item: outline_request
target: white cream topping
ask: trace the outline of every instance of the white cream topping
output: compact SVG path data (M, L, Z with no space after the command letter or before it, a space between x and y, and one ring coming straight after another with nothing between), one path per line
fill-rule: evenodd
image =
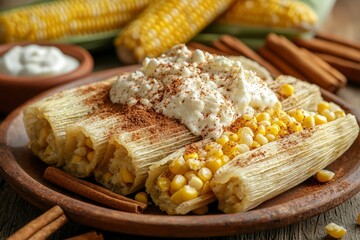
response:
M188 127L191 132L196 135L201 135L205 138L215 138L220 136L224 127L228 126L237 118L245 113L257 110L263 110L267 107L273 107L278 100L275 94L267 87L266 83L256 76L254 72L244 69L239 61L233 60L220 56L215 56L199 50L192 52L183 45L178 45L158 58L146 58L141 69L127 76L120 76L111 89L110 94L111 102L131 105L140 104L146 107L152 107L155 111L171 118L175 118Z
M0 59L0 72L11 75L18 76L53 76L67 73L76 69L79 65L79 61L73 57L63 54L60 49L52 46L41 46L33 44L22 47L18 46L14 47L4 54Z

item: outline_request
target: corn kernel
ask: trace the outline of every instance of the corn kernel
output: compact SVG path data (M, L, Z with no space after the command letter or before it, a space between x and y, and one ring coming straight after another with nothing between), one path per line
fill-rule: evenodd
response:
M256 141L261 145L267 144L268 143L268 139L262 134L257 134L255 138Z
M180 189L173 194L172 195L170 198L173 203L177 205L182 204L180 203L184 202L183 197L182 199L183 194L183 190L182 188Z
M265 128L271 125L271 122L266 120L265 120L263 121L262 121L257 124L262 125L265 127Z
M265 121L269 121L271 118L270 114L266 112L261 112L257 114L256 117L256 118L258 122Z
M288 84L285 84L281 85L278 91L278 93L285 97L289 97L294 94L294 87L292 85Z
M267 138L269 142L275 141L276 139L276 137L272 134L266 134L266 138Z
M241 153L237 150L235 150L231 152L229 156L230 159L232 159L239 155Z
M191 153L189 153L184 155L184 160L187 160L191 158L196 159L200 158L199 157L197 153L195 152Z
M211 157L215 157L219 158L223 156L223 151L222 149L218 149L214 148L208 152L208 156Z
M87 151L86 147L79 147L74 150L74 154L75 154L81 157L85 157L87 155Z
M193 187L198 191L200 191L204 184L202 180L198 177L197 176L193 176L188 183L189 185L189 186Z
M254 141L253 142L253 143L250 148L253 149L257 148L261 146L259 143L260 142Z
M140 192L136 194L134 198L136 201L147 204L148 202L148 196L146 192Z
M206 167L211 170L212 173L214 174L223 164L222 160L219 158L211 158L206 161Z
M230 152L236 149L234 149L237 145L237 143L233 141L230 141L226 143L223 147L223 151L226 153L232 153Z
M327 182L331 180L335 175L335 173L331 171L327 170L321 170L316 173L316 178L318 181L324 183L322 182Z
M202 166L203 165L202 162L204 162L197 159L191 158L192 159L188 159L186 162L189 169L194 170L199 170Z
M249 134L243 134L240 139L239 142L241 144L245 144L250 147L252 145L253 141L252 135L251 137Z
M273 120L273 125L277 125L277 126L281 128L279 129L286 128L287 127L285 123L283 121L279 120L275 120L274 122Z
M213 174L211 170L209 168L205 167L204 167L200 169L197 174L200 179L204 182L208 181L212 178Z
M223 134L220 138L216 139L216 142L220 144L222 146L223 146L229 141L229 137L228 136Z
M198 191L194 188L188 185L186 185L181 189L183 190L182 194L182 198L184 202L187 201L191 200L197 197L198 195Z
M209 193L208 192L213 191L211 190L210 181L206 181L205 183L204 181L204 185L201 191L200 190L201 194Z
M306 128L310 128L315 127L315 121L314 117L309 115L310 116L306 116L303 121L303 126Z
M302 123L296 122L290 122L288 126L289 130L292 132L299 132L303 130L303 128L301 124Z
M259 125L257 131L255 135L260 134L265 135L266 133L266 127L263 125Z
M171 180L165 177L159 177L157 181L157 185L160 190L160 191L165 192L170 190L170 186Z
M315 115L314 117L315 125L320 125L328 122L326 117L321 115Z
M207 213L208 211L208 205L201 207L194 210L191 212L197 215L203 215Z
M323 102L318 103L317 107L317 111L319 114L323 114L321 113L326 109L330 109L330 104L328 102L322 101Z
M223 163L227 163L230 159L227 155L223 155L221 158L221 159Z
M240 138L245 134L247 134L251 136L252 138L254 135L254 134L251 128L247 127L243 127L239 129L237 134L238 134Z
M277 136L279 133L280 129L278 125L273 125L266 127L266 133L269 134L274 135L272 136Z
M336 118L339 118L347 116L346 115L344 111L342 110L338 110L334 112L336 113L335 114Z
M231 141L235 141L235 142L239 140L239 136L235 133L231 133L229 136L229 138Z
M336 117L335 113L329 110L330 109L326 109L322 111L321 115L325 117L326 117L326 118L328 122L332 121L336 119Z
M188 169L188 168L184 159L182 158L177 158L173 160L169 166L169 170L174 174L184 174Z
M305 116L304 115L303 111L299 109L298 109L294 111L292 115L293 119L294 117L296 121L302 123L302 120L303 122Z
M89 137L85 139L85 145L90 148L93 148L93 143Z
M135 178L136 177L125 168L121 168L120 170L120 174L122 182L125 183L133 183Z
M286 124L288 124L293 121L292 117L288 115L284 115L280 117L280 120Z
M248 146L245 144L238 144L237 149L239 152L240 153L244 153L248 151L249 151L249 146Z
M90 161L91 162L94 157L94 153L95 155L94 151L92 151L88 153L87 156L88 161Z
M175 176L172 180L170 184L170 190L171 192L175 192L182 188L186 183L187 185L187 181L186 179L183 175L177 174L179 175L175 175Z
M334 238L338 238L337 239L344 237L347 231L346 229L341 226L338 225L334 223L331 223L325 226L325 231L326 229L327 234Z
M189 171L185 173L184 176L188 182L193 176L197 176L197 171Z

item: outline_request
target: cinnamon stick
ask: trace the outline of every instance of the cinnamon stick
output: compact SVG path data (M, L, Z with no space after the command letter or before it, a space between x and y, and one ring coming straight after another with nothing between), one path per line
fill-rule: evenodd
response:
M235 56L239 55L239 53L231 48L229 47L221 41L218 39L219 40L215 40L212 44L214 47L224 52L228 55Z
M67 219L65 215L61 215L61 216L43 228L39 231L37 231L34 235L27 239L30 240L43 240L50 236L50 235L56 231L63 225L67 222Z
M340 86L344 86L347 84L347 80L345 76L339 71L326 62L322 59L316 55L304 48L302 48L301 51L303 54L307 55L308 58L313 59L316 64L318 64L318 66L322 68L334 77L339 82Z
M89 232L72 237L65 239L66 240L102 240L104 239L101 233L99 235L96 231L93 231Z
M332 66L345 75L348 79L358 83L360 83L360 63L358 63L350 61L334 56L326 54L319 53L315 53L318 57L322 59Z
M308 81L305 76L290 65L285 61L278 56L278 55L274 53L269 49L265 47L262 47L258 49L259 54L268 61L280 70L283 74L292 76L299 79L304 81Z
M47 167L44 173L44 179L50 182L63 188L99 203L113 208L118 210L135 213L141 213L145 209L147 205L125 197L116 194L110 191L99 186L85 181L74 177L54 167Z
M294 40L295 44L301 47L307 48L311 51L316 52L332 55L352 61L356 62L360 62L360 51L356 49L340 44L335 42L331 42L329 41L316 38L312 39L298 39Z
M355 43L349 40L345 39L342 38L334 35L322 33L317 33L315 37L317 38L331 42L337 43L342 45L356 49L360 51L360 44Z
M194 50L199 49L203 51L210 52L208 53L215 54L224 56L229 55L222 51L208 46L197 42L189 42L187 45L189 48Z
M281 74L279 70L275 68L272 64L268 62L238 39L232 36L228 35L222 35L219 40L223 42L223 43L237 51L239 54L249 58L257 62L269 71L272 76L276 77L280 75Z
M27 224L12 235L7 239L10 240L36 239L45 239L67 222L67 219L62 209L58 206L54 206L54 207L50 209L43 214L38 217Z
M274 52L280 56L286 61L288 61L290 65L299 71L301 71L307 79L316 84L332 92L338 89L339 87L338 81L331 75L323 69L314 64L313 60L308 58L301 53L298 47L291 42L283 36L279 36L275 34L269 34L266 40L265 46L269 48Z

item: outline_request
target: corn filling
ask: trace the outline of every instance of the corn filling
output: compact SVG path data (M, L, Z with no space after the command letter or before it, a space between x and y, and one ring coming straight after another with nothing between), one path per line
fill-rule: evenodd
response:
M217 170L238 155L257 148L270 142L275 141L290 134L302 131L333 120L337 118L345 116L345 111L338 109L333 109L327 102L321 102L318 106L318 112L310 112L302 109L298 109L287 112L281 110L281 105L253 115L249 114L245 114L239 118L218 138L214 141L208 143L202 148L188 151L182 156L171 161L168 168L157 179L157 188L163 197L170 197L171 202L177 205L211 191L210 185L210 181ZM192 213L199 214L203 214L207 212L206 207L197 209Z
M56 150L56 146L55 137L50 125L44 118L40 118L39 121L36 132L37 136L30 142L31 148L33 151L35 155L37 155L48 164L52 164L57 163L58 156Z
M84 167L90 163L94 157L93 141L89 138L91 137L86 137L83 133L80 133L76 135L76 144L74 147L74 153L70 161L70 163L72 163L78 166L80 165L84 165Z

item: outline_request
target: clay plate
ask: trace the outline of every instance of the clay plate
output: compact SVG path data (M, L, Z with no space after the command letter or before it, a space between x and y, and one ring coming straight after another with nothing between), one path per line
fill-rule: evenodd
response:
M327 168L336 172L336 179L326 184L320 184L311 178L294 188L264 203L255 209L244 213L230 214L224 214L216 211L216 204L211 213L203 216L167 216L160 212L156 207L152 206L143 214L126 213L100 206L58 188L44 181L41 177L46 166L39 159L33 156L26 146L28 140L22 121L22 111L26 105L39 99L64 89L87 83L101 80L122 72L133 70L137 66L133 66L101 72L60 87L50 90L39 96L34 98L18 108L9 115L2 124L0 130L0 171L8 183L25 199L39 208L45 210L56 204L61 206L69 218L79 223L110 231L149 236L184 237L199 237L229 235L252 232L279 227L301 221L326 211L338 205L354 195L360 190L360 135L350 149ZM324 91L323 95L327 99L337 103L357 116L358 122L360 115L344 102L336 96Z

